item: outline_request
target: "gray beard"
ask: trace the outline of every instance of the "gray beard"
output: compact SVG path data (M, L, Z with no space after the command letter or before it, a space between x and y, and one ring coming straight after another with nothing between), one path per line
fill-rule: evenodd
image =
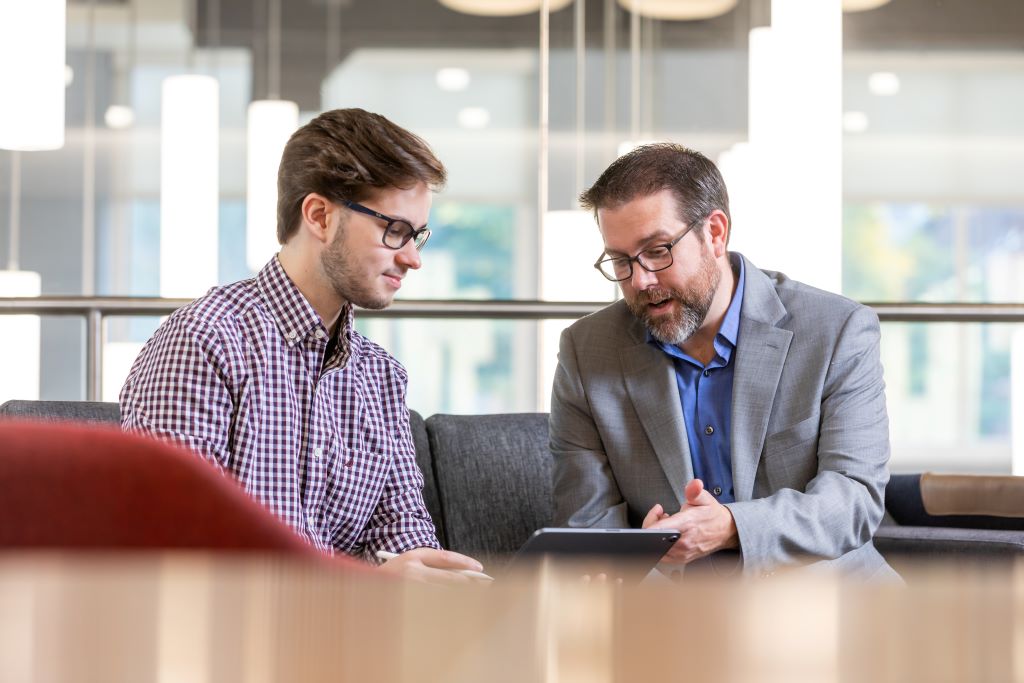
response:
M643 322L646 328L655 339L665 344L680 345L688 340L705 321L721 279L721 273L716 267L713 259L705 258L702 263L701 270L697 275L696 282L690 283L685 291L672 288L663 288L651 289L638 292L632 301L627 301L627 305L634 316ZM679 304L676 310L667 316L654 317L648 311L647 304L670 298Z

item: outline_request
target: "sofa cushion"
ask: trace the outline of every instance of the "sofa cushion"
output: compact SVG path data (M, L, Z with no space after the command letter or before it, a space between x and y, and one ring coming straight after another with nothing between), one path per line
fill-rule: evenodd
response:
M53 421L95 422L120 424L120 412L118 402L66 401L11 400L0 405L0 416L11 418Z
M551 457L548 445L548 414L449 415L437 414L426 420L449 549L492 561L498 556L514 553L536 529L549 525L552 517Z

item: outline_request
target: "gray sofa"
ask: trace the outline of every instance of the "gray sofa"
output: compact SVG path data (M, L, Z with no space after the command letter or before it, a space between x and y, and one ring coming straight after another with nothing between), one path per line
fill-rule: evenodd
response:
M546 414L434 415L426 419L412 411L411 423L419 464L425 478L424 499L437 527L439 539L445 547L477 557L486 563L516 551L535 529L551 524L551 458L548 449L548 422ZM874 537L876 546L896 568L914 560L940 558L962 562L1008 558L1024 553L1024 530L1017 528L989 529L967 528L970 521L954 520L959 526L947 526L951 521L927 516L914 500L915 475L894 475L887 490L887 518ZM0 406L0 416L53 420L71 420L118 423L120 414L116 403L11 401Z

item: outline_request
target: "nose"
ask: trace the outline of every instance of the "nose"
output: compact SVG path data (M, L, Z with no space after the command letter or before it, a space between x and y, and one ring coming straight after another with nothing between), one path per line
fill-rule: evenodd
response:
M649 272L634 261L631 276L629 279L630 284L634 290L641 291L657 283L657 274Z
M397 250L396 257L396 262L407 268L415 270L421 268L421 260L420 253L416 248L413 240L409 240L401 249Z

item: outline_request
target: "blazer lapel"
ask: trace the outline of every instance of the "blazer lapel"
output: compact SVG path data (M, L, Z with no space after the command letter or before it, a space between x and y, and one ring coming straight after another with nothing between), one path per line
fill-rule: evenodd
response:
M731 453L735 499L742 502L752 498L754 483L774 399L792 338L792 332L776 326L787 314L771 280L747 260L745 266L746 280L733 382L731 417Z
M693 477L693 472L674 368L670 359L667 355L645 341L620 351L621 365L627 390L651 445L678 501L685 500L684 487Z

